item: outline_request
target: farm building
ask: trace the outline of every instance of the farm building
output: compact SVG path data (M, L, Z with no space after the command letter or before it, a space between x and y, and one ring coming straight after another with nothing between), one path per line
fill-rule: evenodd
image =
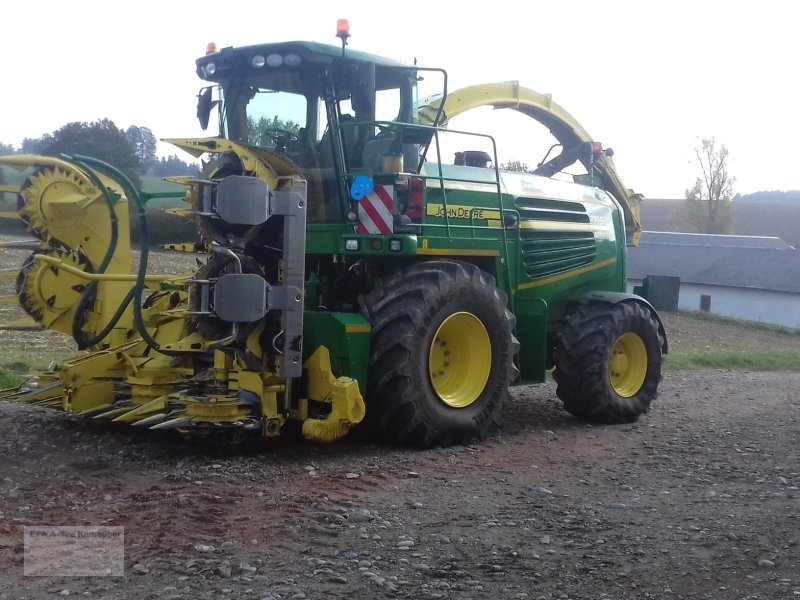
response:
M628 249L628 290L640 285L646 276L658 276L680 278L678 308L682 310L700 310L702 295L710 298L710 311L718 315L768 323L800 329L800 252L779 238L655 232L643 232L640 246Z

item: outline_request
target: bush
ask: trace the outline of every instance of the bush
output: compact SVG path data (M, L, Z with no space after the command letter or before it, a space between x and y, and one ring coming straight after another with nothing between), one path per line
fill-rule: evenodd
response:
M30 365L22 361L16 360L0 364L0 389L7 389L16 387L23 381L23 375L30 371Z
M195 224L189 219L165 213L158 209L152 209L147 212L147 221L150 244L153 249L160 244L179 242L198 242L199 238ZM140 236L140 228L138 215L135 211L131 211L131 238L132 244L138 245Z

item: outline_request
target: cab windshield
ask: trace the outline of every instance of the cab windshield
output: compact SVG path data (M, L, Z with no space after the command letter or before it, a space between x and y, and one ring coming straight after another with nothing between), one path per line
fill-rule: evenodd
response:
M340 220L346 200L346 174L360 171L373 173L382 170L384 154L398 152L395 133L377 125L375 121L415 123L415 70L346 64L338 68L274 69L269 74L221 81L220 104L220 133L225 138L277 152L292 162L309 182L310 194L321 196L326 208L321 219L309 214L311 220ZM409 145L401 150L407 155L406 169L416 169L420 147Z

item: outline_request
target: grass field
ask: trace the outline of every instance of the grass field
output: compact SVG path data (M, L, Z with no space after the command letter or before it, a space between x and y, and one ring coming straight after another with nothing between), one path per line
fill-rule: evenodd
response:
M165 181L161 178L150 176L144 176L142 179L141 191L148 193L185 193L187 188L181 185ZM180 197L154 197L147 202L148 209L159 209L181 207L187 206Z
M682 317L692 321L704 329L718 332L722 330L741 336L744 349L731 350L708 350L700 352L679 346L666 357L665 366L667 370L685 370L714 368L719 369L765 371L800 371L800 330L775 325L720 316L708 313L690 311L681 313Z
M700 369L718 369L764 371L800 371L800 349L796 350L777 350L761 352L722 352L700 353L671 353L666 358L664 369L674 371Z

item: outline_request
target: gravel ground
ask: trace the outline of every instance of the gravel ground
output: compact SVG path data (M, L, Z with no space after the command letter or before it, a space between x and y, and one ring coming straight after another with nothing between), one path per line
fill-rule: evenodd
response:
M474 446L418 451L366 445L354 439L327 446L312 445L292 435L256 448L212 449L147 432L96 426L55 412L0 402L0 595L2 599L59 597L116 598L499 598L683 598L758 599L800 597L799 503L800 461L797 454L800 374L703 371L667 374L653 410L634 425L599 428L576 423L559 407L552 383L516 389L500 429L490 440ZM23 577L22 525L124 525L126 553L124 578Z
M474 446L418 451L371 445L350 438L330 446L311 445L296 434L253 447L211 448L153 432L97 425L52 411L0 402L0 600L79 596L83 598L245 598L252 599L321 598L576 599L678 598L763 599L800 597L798 498L800 463L797 453L800 374L703 371L667 374L651 413L634 425L596 428L575 422L559 406L552 383L515 389L500 429L488 441ZM107 525L125 527L125 577L23 577L22 527L27 526ZM800 336L664 313L671 349L680 352L739 351L798 348ZM75 351L64 335L0 332L4 356L39 364ZM153 266L159 272L182 272L189 257L156 253ZM25 255L5 252L0 267L17 266ZM0 306L4 320L17 309ZM3 280L0 291L9 293L10 280Z

